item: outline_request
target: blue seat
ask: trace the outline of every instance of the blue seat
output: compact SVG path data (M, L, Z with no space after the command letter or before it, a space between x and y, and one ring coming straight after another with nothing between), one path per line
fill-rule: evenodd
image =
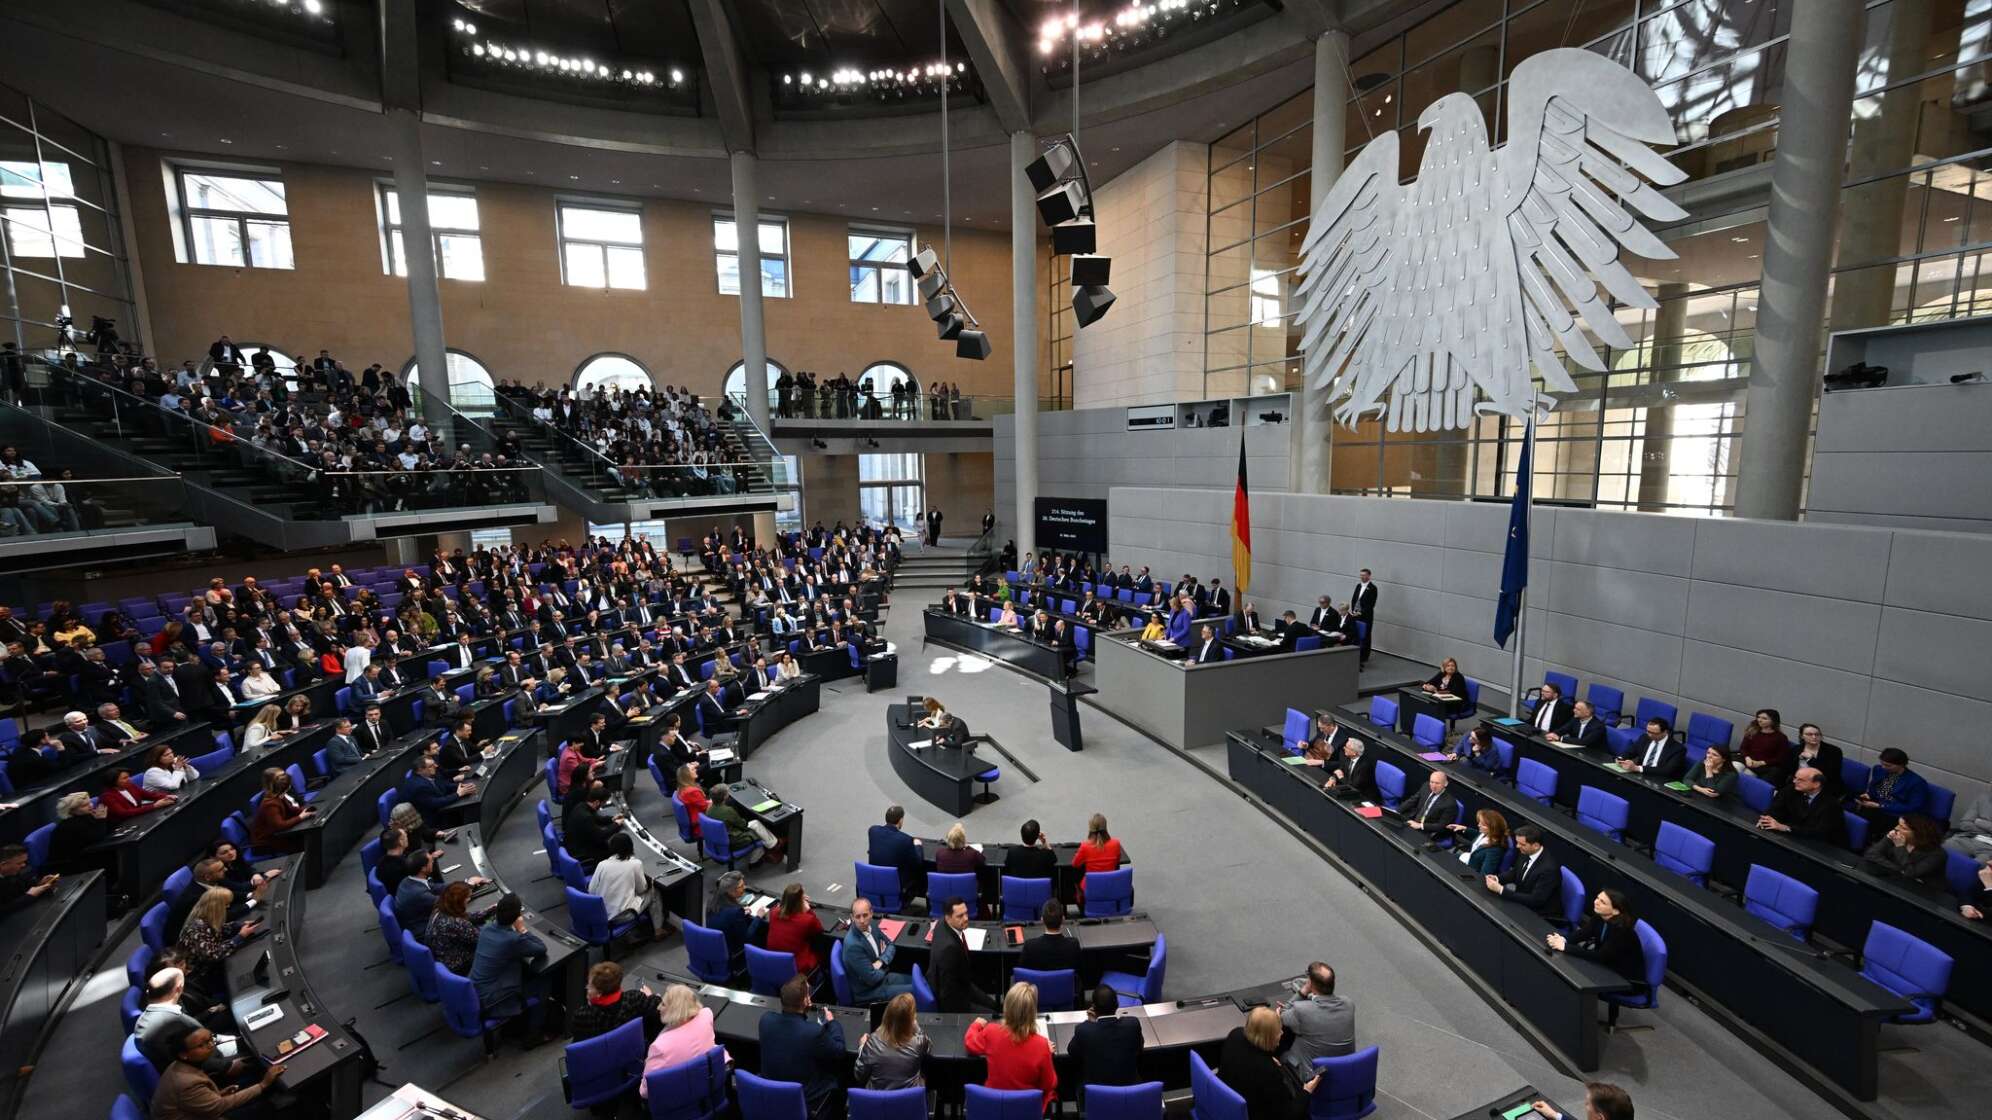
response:
M548 758L543 768L543 773L548 800L557 805L565 804L558 786L558 750L554 758Z
M1741 803L1761 815L1767 811L1776 790L1773 784L1752 774L1739 771L1737 775L1736 792L1738 799Z
M377 817L380 827L384 829L389 826L394 807L402 800L402 796L398 788L389 788L381 793L376 800Z
M187 759L189 765L204 776L211 775L232 760L235 754L234 747L224 744L214 751Z
M657 756L653 755L646 762L646 766L660 795L669 800L674 798L674 791L672 787L671 778L666 775L657 760Z
M620 922L612 921L602 897L583 890L578 890L570 885L564 889L571 932L592 946L606 947L633 931L651 925L651 920L648 908L635 911L635 916Z
M1131 913L1133 905L1132 866L1106 872L1087 872L1082 879L1082 891L1084 899L1083 916L1088 917L1116 916Z
M551 852L555 874L565 885L567 889L585 892L589 882L588 874L581 863L575 859L561 847L555 847Z
M376 910L379 920L379 930L386 945L389 958L397 964L402 963L401 940L403 930L394 911L392 898L386 898L376 905Z
M548 802L543 798L537 800L535 804L535 812L537 824L543 834L551 830L553 823L553 818Z
M1388 762L1377 762L1374 767L1374 776L1382 804L1388 808L1395 809L1403 801L1407 786L1406 772L1400 767Z
M1620 718L1624 702L1624 695L1621 689L1594 681L1587 690L1586 698L1593 706L1594 714L1608 726L1616 725Z
M31 831L25 839L24 844L28 851L30 866L38 872L47 865L50 848L55 827L55 823L49 823L40 826Z
M1398 706L1395 700L1379 694L1372 697L1368 713L1368 721L1379 728L1395 729L1398 717Z
M1000 877L1000 896L1003 922L1030 922L1038 919L1045 903L1052 897L1053 880L1049 878L1021 878L1005 875Z
M1609 727L1606 731L1606 747L1614 757L1629 757L1634 749L1635 745L1643 736L1643 724L1641 728L1625 727Z
M740 1120L808 1120L808 1110L801 1083L765 1079L744 1070L735 1070L734 1086Z
M1294 652L1305 652L1320 649L1324 643L1324 638L1320 635L1311 634L1301 636L1295 640Z
M129 989L142 989L148 982L151 965L156 956L156 951L150 945L141 944L128 959L126 970Z
M476 700L475 683L458 686L454 691L456 697L461 704L470 705Z
M694 828L689 808L674 795L667 798L672 807L674 818L681 841L688 843L696 843L699 837Z
M1319 1080L1309 1099L1309 1120L1358 1120L1376 1111L1376 1093L1380 1047L1372 1045L1350 1055L1315 1058L1312 1065Z
M1088 1120L1159 1120L1163 1115L1163 1082L1151 1081L1129 1086L1089 1085L1082 1087L1084 1114Z
M168 904L162 901L147 909L140 920L139 929L144 944L156 952L163 952L166 946L166 924L169 908Z
M848 1120L928 1120L925 1086L910 1086L904 1088L887 1090L850 1089L848 1095Z
M1419 713L1414 717L1413 732L1413 741L1426 752L1435 752L1442 750L1446 731L1446 723L1428 713Z
M903 898L898 869L894 867L877 865L859 861L854 863L855 873L855 894L866 899L878 910L890 913L903 909Z
M1952 894L1963 900L1974 897L1978 888L1977 871L1982 864L1977 860L1953 849L1946 848L1945 882Z
M1589 905L1590 899L1585 887L1580 878L1570 868L1559 868L1561 875L1559 894L1563 925L1574 930L1579 924Z
M798 973L794 953L772 951L749 944L744 948L751 990L758 994L773 996L778 994L782 985Z
M191 867L182 867L172 873L162 886L162 899L169 903L176 901L181 893L193 883L193 872Z
M317 794L309 790L307 779L300 764L292 763L284 769L291 781L293 789L301 800L306 803L316 800Z
M1642 947L1644 972L1641 987L1631 992L1604 992L1599 995L1608 1004L1608 1023L1615 1027L1621 1010L1625 1008L1642 1009L1657 1008L1667 969L1668 949L1664 940L1652 926L1643 919L1635 923L1635 933Z
M1911 1002L1917 1009L1887 1020L1899 1024L1929 1023L1935 1020L1937 1007L1947 990L1954 965L1953 957L1937 948L1893 926L1875 920L1863 946L1861 975Z
M1665 720L1670 728L1677 726L1678 716L1677 706L1651 697L1642 697L1636 708L1632 726L1636 729L1643 729L1648 721L1657 717Z
M645 1074L643 1079L649 1120L715 1120L729 1108L727 1063L723 1047L715 1045L702 1056Z
M1576 819L1578 823L1607 836L1615 842L1623 843L1625 830L1629 820L1629 804L1627 800L1590 786L1580 787L1576 809Z
M1850 793L1866 790L1871 780L1872 768L1850 757L1843 757L1841 765L1841 777L1844 786Z
M1518 763L1516 778L1517 791L1546 806L1553 803L1558 784L1558 772L1552 768L1533 759L1521 758Z
M434 975L436 964L431 950L410 932L404 929L400 932L401 952L401 962L409 978L411 989L418 999L430 1004L440 1003L441 992Z
M321 776L330 776L329 748L323 748L313 752L310 758L315 773Z
M139 1049L135 1037L128 1035L121 1048L121 1066L129 1089L133 1098L141 1102L149 1111L149 1104L154 1099L160 1076L159 1071Z
M445 1021L452 1032L463 1038L481 1040L487 1053L495 1049L493 1034L502 1024L502 1020L486 1018L472 981L438 964L433 971L440 991ZM526 1002L530 1006L539 1003L537 997L529 997Z
M642 1079L647 1048L643 1020L640 1015L603 1034L567 1045L561 1067L562 1093L572 1109L582 1110L608 1104L635 1092Z
M1039 1010L1047 1012L1069 1010L1074 1007L1077 997L1077 982L1075 970L1070 969L1048 970L1033 970L1019 967L1012 971L1012 981L1030 983L1036 986Z
M1817 891L1794 878L1763 866L1752 864L1747 874L1743 897L1745 909L1802 942L1807 940L1816 914L1819 897Z
M973 780L982 783L984 789L972 799L978 804L990 804L1000 799L998 795L993 794L988 787L1001 778L1000 768L993 766L973 775Z
M939 913L938 907L951 897L959 897L968 904L971 916L977 913L978 905L978 881L975 873L944 873L934 872L927 875L926 896Z
M1075 660L1084 661L1093 661L1093 637L1091 628L1084 626L1076 626L1073 631L1075 651ZM1227 646L1225 651L1228 656L1233 651Z
M720 931L686 919L681 922L688 956L688 966L695 976L708 983L730 985L738 971L732 958L724 934Z
M1546 670L1543 683L1557 685L1561 697L1568 701L1578 695L1578 680L1574 675ZM1525 696L1523 704L1524 710L1533 713L1541 701L1539 688Z
M1668 821L1662 821L1659 826L1654 843L1654 859L1658 866L1680 875L1705 888L1712 868L1716 847L1714 841Z
M923 1012L931 1012L937 1010L937 1001L920 965L917 963L912 966L911 977L912 989L916 1004L916 1009Z
M1044 1094L1036 1089L1012 1090L991 1089L983 1085L969 1084L966 1088L966 1120L1041 1120L1044 1109Z
M1947 827L1954 809L1956 797L1955 791L1930 781L1928 785L1928 802L1926 814Z
M1515 773L1517 756L1517 748L1511 740L1496 736L1494 742L1498 766L1497 777L1512 781Z
M1311 736L1312 721L1306 713L1289 707L1285 713L1285 719L1282 731L1282 745L1288 754L1300 754Z
M722 864L731 869L737 861L750 858L763 847L758 840L736 850L733 845L725 825L708 814L700 813L699 818L699 830L702 849L706 857Z
M1864 852L1867 845L1870 824L1867 819L1857 813L1842 810L1845 845L1854 852Z
M369 869L364 872L366 888L372 905L377 907L388 897L384 884L378 878L377 870Z
M1193 1050L1190 1054L1193 1120L1249 1120L1245 1099L1219 1079L1200 1054Z
M343 686L334 691L334 707L338 712L357 716L353 703L353 689L349 686Z
M1166 937L1158 933L1147 968L1141 976L1117 971L1107 971L1102 974L1100 983L1116 992L1121 1007L1137 1006L1161 1001L1166 968Z
M829 971L833 993L837 1004L847 1006L856 1006L849 984L848 974L845 966L841 943L833 940L831 950L827 955Z
M1734 733L1733 722L1702 713L1690 713L1685 738L1685 745L1689 758L1698 759L1711 746L1719 746L1727 750L1730 746Z

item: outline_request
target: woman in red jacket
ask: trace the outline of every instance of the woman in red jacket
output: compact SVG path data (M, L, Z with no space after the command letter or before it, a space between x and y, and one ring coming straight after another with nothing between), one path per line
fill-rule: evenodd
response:
M273 767L263 770L263 794L249 828L252 847L259 851L294 851L302 849L298 838L283 835L292 827L315 814L313 810L303 807L292 792L290 780L285 770Z
M779 905L768 915L767 949L772 952L789 952L794 955L797 972L807 975L814 973L819 963L814 947L814 940L824 935L824 929L800 883L792 883L784 888Z
M686 763L676 768L675 779L677 786L676 799L686 807L690 821L691 838L695 841L700 839L700 816L710 808L710 799L698 783L696 763Z
M1089 872L1105 872L1118 870L1124 857L1121 842L1109 834L1106 819L1103 814L1095 813L1090 817L1087 838L1079 845L1071 864L1080 874L1078 900L1083 908L1084 898L1084 875Z
M172 803L176 799L171 795L145 789L130 779L130 771L123 769L114 769L103 774L99 803L105 808L107 818L113 825Z
M1048 1112L1056 1099L1057 1077L1048 1040L1036 1030L1038 1007L1036 987L1028 982L1013 983L1004 996L1002 1021L996 1024L977 1017L966 1031L964 1042L968 1053L985 1056L988 1074L984 1087L995 1090L1041 1090L1044 1110Z

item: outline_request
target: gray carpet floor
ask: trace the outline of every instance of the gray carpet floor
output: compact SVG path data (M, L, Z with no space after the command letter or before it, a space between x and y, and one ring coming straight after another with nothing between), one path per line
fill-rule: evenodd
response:
M796 872L755 870L754 885L772 889L800 880L816 898L846 904L867 829L891 803L906 806L908 831L934 837L954 823L899 784L883 754L885 706L908 693L934 694L1039 776L1033 783L1006 765L997 803L977 808L966 822L971 840L1006 841L1032 817L1056 840L1078 839L1091 812L1104 812L1134 861L1138 907L1154 917L1171 942L1167 996L1189 997L1291 976L1316 958L1333 964L1357 1009L1360 1040L1381 1045L1379 1118L1450 1118L1528 1083L1581 1107L1582 1083L1560 1074L1462 981L1348 880L1214 776L1093 709L1085 710L1086 751L1070 754L1051 740L1045 687L981 658L920 644L917 604L908 603L888 616L884 634L900 648L900 683L893 692L867 696L860 680L826 688L822 711L776 736L757 753L747 771L807 810L805 860ZM385 956L367 909L356 857L348 857L310 901L304 948L307 977L339 1020L354 1019L384 1061L386 1081L419 1083L492 1120L568 1117L554 1070L558 1049L506 1050L486 1064L477 1044L442 1032L397 1049L441 1025L439 1013L408 998L402 970L373 965ZM1833 1114L1826 1103L1671 991L1657 1013L1630 1013L1656 1030L1610 1037L1597 1078L1628 1086L1643 1118L1805 1120ZM133 938L115 952L61 1025L24 1101L25 1115L104 1116L121 1086L115 1072L116 1007ZM1901 1034L1922 1051L1885 1057L1877 1117L1979 1116L1992 1088L1985 1048L1940 1027ZM559 901L558 883L538 880L545 868L528 803L511 815L492 847L506 881L537 907ZM683 948L675 939L619 956L627 968L682 966ZM1430 672L1380 653L1362 682L1366 690ZM654 832L675 836L667 807L648 788L634 808ZM1222 750L1207 747L1200 759L1222 771ZM369 1102L388 1090L370 1085Z

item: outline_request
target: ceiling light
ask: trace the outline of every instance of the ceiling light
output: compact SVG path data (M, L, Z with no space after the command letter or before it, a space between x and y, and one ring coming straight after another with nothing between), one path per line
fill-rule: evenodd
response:
M308 14L315 15L321 14L322 10L322 5L321 0L303 0L303 8Z
M673 68L670 72L670 79L673 84L681 83L684 77L683 72L677 68Z
M235 142L231 139L225 138L219 138L219 143L226 145L231 145Z

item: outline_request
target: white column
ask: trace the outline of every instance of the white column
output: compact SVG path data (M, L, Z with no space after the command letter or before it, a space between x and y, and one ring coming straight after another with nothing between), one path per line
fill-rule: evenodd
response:
M444 405L450 402L448 369L432 234L427 204L426 166L417 113L406 108L391 108L386 111L395 148L395 185L400 213L415 358L422 377L422 414L432 427L448 432L446 408L429 406L430 397Z
M1010 136L1010 159L1012 174L1012 286L1015 458L1015 494L1016 500L1014 536L1020 559L1035 552L1034 507L1038 491L1038 451L1037 412L1040 366L1044 357L1040 350L1036 266L1037 255L1035 190L1025 174L1025 167L1039 155L1033 134L1021 130Z
M1311 163L1311 209L1318 208L1344 167L1346 104L1350 84L1348 74L1348 35L1337 28L1324 33L1316 40ZM1332 419L1329 414L1326 391L1303 384L1293 418L1300 447L1296 491L1323 494L1330 492Z
M747 412L754 423L772 438L768 405L767 361L763 317L763 301L758 233L757 159L752 152L736 151L731 154L732 185L738 254L740 323Z

